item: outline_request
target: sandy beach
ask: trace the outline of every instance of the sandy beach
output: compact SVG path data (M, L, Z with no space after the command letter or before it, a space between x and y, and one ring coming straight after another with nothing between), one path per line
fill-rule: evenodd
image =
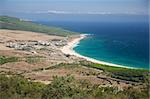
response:
M76 38L75 37L72 41L68 42L69 43L60 50L65 54L73 55L79 57L79 58L83 58L88 61L95 63L102 64L106 65L120 67L129 68L131 67L128 67L120 65L115 64L102 61L97 60L92 58L81 55L73 50L73 48L77 46L79 44L80 40L81 40L87 37L87 34L81 34L80 37Z

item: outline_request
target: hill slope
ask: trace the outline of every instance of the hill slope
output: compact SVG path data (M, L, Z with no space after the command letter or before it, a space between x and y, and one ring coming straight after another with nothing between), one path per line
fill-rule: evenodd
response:
M47 26L34 23L28 21L24 21L18 18L5 16L0 16L0 29L4 29L19 30L30 31L35 32L39 32L48 34L53 35L63 36L67 36L76 34L80 34L79 33L70 31L69 30L65 30L61 28L53 27L51 27Z

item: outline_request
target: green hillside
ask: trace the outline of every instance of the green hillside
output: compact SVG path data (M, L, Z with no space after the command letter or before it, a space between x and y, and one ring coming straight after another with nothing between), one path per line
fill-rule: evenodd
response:
M70 31L69 30L65 30L61 28L53 27L51 27L47 26L34 23L28 21L24 21L20 19L13 17L4 16L0 16L0 29L4 29L17 30L22 30L26 31L39 32L48 34L53 35L63 36L67 36L76 34L80 34L79 33Z

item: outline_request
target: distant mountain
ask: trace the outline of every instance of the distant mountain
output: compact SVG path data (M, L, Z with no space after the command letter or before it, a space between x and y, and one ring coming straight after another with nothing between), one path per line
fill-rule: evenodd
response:
M78 34L80 33L69 31L70 30L65 30L61 28L56 27L52 27L39 24L33 23L29 21L22 20L18 18L6 16L0 16L0 29L4 29L17 30L21 30L28 31L37 32L44 33L52 35L65 36L73 35Z

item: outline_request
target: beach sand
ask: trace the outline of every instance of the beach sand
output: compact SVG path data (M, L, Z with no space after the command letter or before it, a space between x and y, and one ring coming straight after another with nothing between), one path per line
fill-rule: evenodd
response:
M92 58L81 55L73 50L73 48L77 46L78 43L79 45L80 41L81 40L87 37L87 34L82 34L77 38L75 38L69 42L67 42L69 43L60 50L65 54L73 55L77 57L82 58L86 60L94 63L106 65L120 67L129 68L131 67L128 67L116 64L106 62L97 60Z

